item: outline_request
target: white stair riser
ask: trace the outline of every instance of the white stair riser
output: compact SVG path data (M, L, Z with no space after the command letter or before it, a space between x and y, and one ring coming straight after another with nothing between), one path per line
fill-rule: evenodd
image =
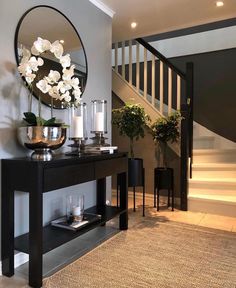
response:
M193 177L196 178L218 178L216 179L223 178L236 178L236 169L231 169L225 170L227 169L222 168L222 170L218 169L214 169L210 168L209 169L205 168L194 168L193 166Z
M207 153L207 151L204 155L204 153L199 154L193 152L193 163L217 163L221 162L232 163L236 163L236 154L235 152L229 153Z
M227 191L228 190L235 190L236 192L236 182L224 182L202 181L198 181L193 179L189 181L189 189L193 188L198 189L204 189L219 190Z
M195 188L189 187L189 196L194 195L212 195L226 196L236 196L236 190L222 189L213 189L199 188Z
M189 211L198 212L208 213L213 214L227 216L232 217L236 217L236 203L234 204L231 203L227 204L223 203L219 201L214 201L189 198L188 201L188 209Z

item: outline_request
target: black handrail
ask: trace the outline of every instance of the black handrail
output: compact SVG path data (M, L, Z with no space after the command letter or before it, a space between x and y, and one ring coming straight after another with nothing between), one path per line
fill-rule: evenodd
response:
M163 62L176 73L180 76L182 77L180 78L186 79L186 75L180 69L173 65L173 63L168 60L165 56L158 51L147 42L144 39L140 38L136 38L135 40L143 46L149 51L153 54L159 59Z

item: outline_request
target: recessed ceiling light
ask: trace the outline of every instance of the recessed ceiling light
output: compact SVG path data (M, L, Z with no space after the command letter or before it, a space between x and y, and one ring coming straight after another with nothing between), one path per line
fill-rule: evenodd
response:
M217 1L216 4L217 7L221 7L224 6L224 2L222 1Z
M60 40L58 41L62 44L64 44L65 41L64 40Z
M132 22L131 25L132 30L133 29L136 28L137 24L136 22Z

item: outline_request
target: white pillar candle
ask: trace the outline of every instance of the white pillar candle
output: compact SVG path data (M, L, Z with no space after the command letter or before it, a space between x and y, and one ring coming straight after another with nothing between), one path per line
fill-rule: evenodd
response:
M76 138L83 138L83 117L81 116L74 116L73 119L73 137Z
M95 131L104 131L104 113L102 112L97 112L95 115Z
M80 216L81 214L81 209L78 205L78 207L74 207L73 210L73 216Z

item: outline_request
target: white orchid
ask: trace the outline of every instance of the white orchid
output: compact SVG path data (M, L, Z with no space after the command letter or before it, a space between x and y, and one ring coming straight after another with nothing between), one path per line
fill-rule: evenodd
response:
M60 93L57 86L52 86L48 92L51 97L56 99L60 99Z
M65 81L71 81L71 79L74 75L74 71L75 65L72 65L72 67L71 65L69 69L64 68L66 69L63 69L63 74L62 79Z
M43 79L39 81L36 83L37 88L41 90L44 94L50 92L48 91L52 88L51 87L46 80Z
M29 74L25 76L26 82L29 84L31 84L34 80L36 76L36 75L32 73L33 74Z
M38 55L44 52L51 49L51 45L53 44L49 43L51 42L45 39L40 38L42 37L38 37L36 41L33 44L33 46L31 50L32 54L35 54L32 52L40 53L34 55Z
M62 76L58 71L50 70L49 74L42 79L36 82L36 87L43 93L47 93L53 98L57 99L62 100L68 103L72 101L72 94L73 96L73 100L77 103L79 102L81 95L80 82L77 77L73 77L74 73L75 65L71 65L71 59L69 54L63 55L63 47L61 43L57 40L51 44L48 40L38 37L36 41L33 44L31 51L23 47L21 54L21 60L18 69L21 75L25 77L26 82L31 86L31 84L35 79L40 66L43 66L44 60L39 56L43 53L49 51L54 54L55 57L58 58L60 63L62 67Z
M59 59L62 57L64 49L63 48L62 44L57 40L56 42L55 40L55 42L51 44L50 52L54 53L55 57Z
M60 73L58 71L50 70L50 72L47 77L45 77L49 85L50 84L54 84L58 82L61 77Z
M38 71L38 66L42 66L44 63L43 59L39 57L38 58L37 60L36 57L35 58L34 56L30 58L28 62L33 72L34 70L34 72Z
M22 51L21 56L22 56L21 63L25 63L28 62L29 58L30 60L31 55L30 51L24 47L23 48L21 51Z
M66 93L62 94L60 98L60 100L63 100L67 102L70 102L72 98L71 97L68 90L67 92L66 90Z
M57 86L61 93L64 94L64 93L72 88L72 86L68 84L63 81L61 81L57 84L59 85Z
M76 100L80 99L81 95L82 91L81 93L80 87L79 89L75 90L72 92Z
M71 64L71 59L69 54L67 54L65 55L60 57L60 62L63 68L66 68L70 66Z

